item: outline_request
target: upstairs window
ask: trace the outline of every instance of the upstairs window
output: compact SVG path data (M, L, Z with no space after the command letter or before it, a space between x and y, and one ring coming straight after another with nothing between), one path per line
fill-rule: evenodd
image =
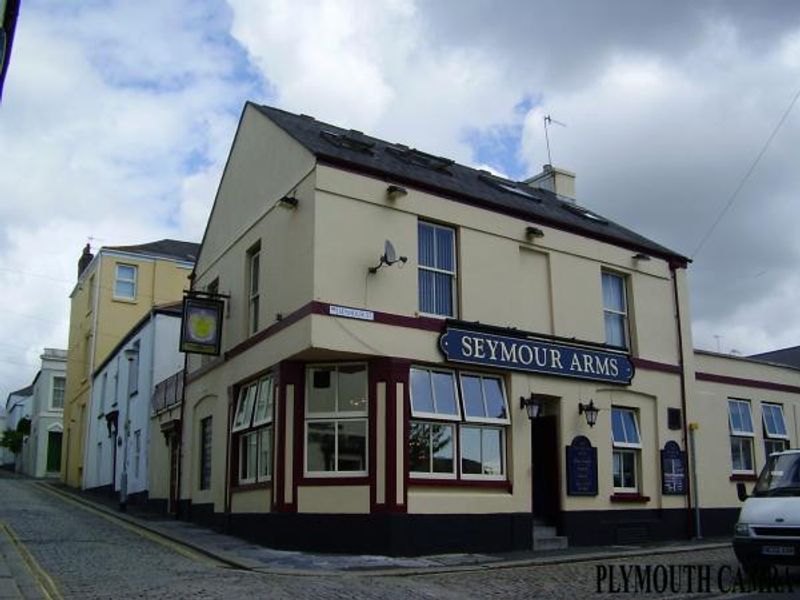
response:
M116 266L116 274L114 288L114 297L120 299L135 300L136 296L137 280L137 267L134 265L130 265L118 263Z
M750 402L746 400L729 399L729 418L730 440L732 463L732 472L737 473L745 473L750 474L754 473L753 444L754 434Z
M455 243L455 231L450 228L419 221L418 228L418 260L419 310L423 313L448 317L455 317L456 262Z
M260 286L260 244L256 244L247 254L248 303L248 334L253 334L257 332L259 328Z
M767 457L774 452L780 452L787 449L789 445L789 441L782 406L778 404L774 404L762 403L762 410L764 436L765 454Z
M602 272L602 286L605 338L606 344L621 348L628 348L628 307L625 280L624 276L608 272Z
M53 377L52 390L51 408L58 409L63 409L64 405L65 386L66 380L64 377L57 377Z

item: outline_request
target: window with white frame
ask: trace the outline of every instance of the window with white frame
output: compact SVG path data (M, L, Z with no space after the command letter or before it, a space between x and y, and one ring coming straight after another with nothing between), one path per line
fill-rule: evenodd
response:
M414 366L410 371L411 422L409 432L409 470L412 477L460 478L465 479L505 479L506 426L510 423L507 401L502 380L497 377L474 373L458 373L447 370Z
M233 446L238 449L238 483L242 485L269 481L272 473L272 431L274 396L274 380L272 376L266 376L258 380L241 386L234 415L234 421L232 426Z
M65 377L55 376L52 381L52 389L51 408L56 409L63 409L64 405L65 386L66 382Z
M613 485L614 490L620 492L639 493L639 472L641 445L641 441L638 423L637 412L633 409L617 407L612 407L611 411L612 439L612 455L613 463L612 467Z
M305 472L314 476L367 475L368 386L367 367L363 363L310 367L307 371L307 394L305 424Z
M764 436L765 454L767 457L772 453L784 451L789 447L789 441L782 406L778 404L762 403L762 415Z
M135 300L137 288L137 266L133 265L118 263L116 266L116 273L114 287L114 297L120 299Z
M424 222L418 222L418 278L419 310L423 313L451 317L456 316L456 263L455 230L451 228Z
M730 441L733 473L741 473L754 474L753 446L754 432L750 402L748 400L728 399L729 417Z
M259 327L260 285L260 243L249 250L247 254L248 308L248 333L252 334L258 331Z
M629 335L628 320L628 306L626 290L626 281L624 276L610 272L602 271L602 286L605 339L606 344L621 348L627 348Z

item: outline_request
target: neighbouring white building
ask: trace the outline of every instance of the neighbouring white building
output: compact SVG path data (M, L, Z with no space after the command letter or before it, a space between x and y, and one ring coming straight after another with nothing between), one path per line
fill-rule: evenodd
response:
M33 386L30 385L26 387L10 393L7 398L5 410L5 420L4 433L7 429L16 430L20 421L24 419L30 419L32 402ZM23 454L22 452L16 455L3 448L0 457L3 467L9 469L17 471L21 471Z
M183 354L178 351L181 305L177 303L155 307L137 323L93 373L91 408L88 420L88 431L83 476L83 488L119 494L125 488L131 502L146 501L149 486L148 479L151 403L155 385L182 369L184 364Z
M22 472L33 477L59 477L60 470L63 428L63 411L66 380L66 370L67 350L46 348L41 356L42 365L32 384L30 416L31 422L30 433L24 444Z

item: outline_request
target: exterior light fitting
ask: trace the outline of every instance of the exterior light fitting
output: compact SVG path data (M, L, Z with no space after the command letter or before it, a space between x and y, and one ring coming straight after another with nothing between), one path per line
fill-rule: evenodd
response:
M298 204L298 199L294 197L285 196L279 199L278 204L284 208L293 209L297 208Z
M542 229L532 226L527 226L525 232L527 239L539 238L544 237L544 233Z
M652 258L648 255L643 253L638 253L633 256L634 261L648 261Z
M389 200L395 200L408 194L408 190L402 186L396 185L389 185L387 189L387 196Z
M587 423L589 427L593 427L596 423L599 411L599 409L594 406L593 399L590 399L590 402L587 404L579 403L578 410L579 408L579 415L585 413Z
M535 395L532 392L529 398L520 397L520 408L525 409L530 420L534 420L540 416L542 407L542 402L536 399Z
M124 350L123 354L128 361L132 361L136 359L139 355L139 351L136 349L129 348L129 349Z

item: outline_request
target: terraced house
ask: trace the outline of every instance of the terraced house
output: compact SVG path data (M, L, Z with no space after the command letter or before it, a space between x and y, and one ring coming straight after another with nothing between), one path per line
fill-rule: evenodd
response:
M643 533L651 539L687 536L690 530L691 498L686 472L687 404L695 385L685 274L688 259L615 223L574 200L574 174L550 167L528 181L515 182L407 147L269 107L248 103L244 109L194 269L192 288L226 296L220 357L189 357L182 421L181 514L274 546L323 550L414 554L452 550L496 550L632 540Z
M165 239L149 243L132 246L101 247L94 256L87 243L79 260L77 282L70 296L71 301L69 338L64 406L64 428L61 467L62 479L71 486L86 487L85 469L87 446L88 419L98 417L90 414L92 379L93 372L108 358L109 354L138 321L158 305L181 300L199 247L194 243Z

